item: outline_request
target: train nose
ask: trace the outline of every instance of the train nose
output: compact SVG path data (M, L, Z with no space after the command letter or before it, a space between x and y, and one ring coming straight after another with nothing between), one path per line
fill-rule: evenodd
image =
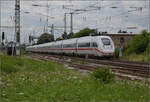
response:
M102 52L103 51L105 53L107 54L105 55L113 55L114 53L114 47L113 49L112 45L108 45L110 46L103 46Z
M110 46L106 45L108 46L103 45L103 49L108 50L112 49L112 45L108 45Z

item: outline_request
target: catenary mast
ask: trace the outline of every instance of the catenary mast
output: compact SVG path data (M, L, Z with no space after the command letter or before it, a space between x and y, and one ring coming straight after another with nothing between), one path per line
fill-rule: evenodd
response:
M15 5L15 34L16 40L15 38L16 42L16 43L20 44L20 0L16 0Z
M16 40L15 38L16 42L16 55L20 55L20 0L15 0L15 36Z

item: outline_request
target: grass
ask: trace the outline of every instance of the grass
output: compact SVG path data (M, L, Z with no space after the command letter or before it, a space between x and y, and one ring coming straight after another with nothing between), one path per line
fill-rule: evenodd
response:
M129 55L126 55L120 58L124 60L134 61L145 62L149 62L150 60L150 56L146 54L133 54Z
M66 68L65 68L63 64L58 64L54 62L49 62L39 61L28 58L24 56L18 57L9 57L5 55L0 56L2 60L1 67L1 79L2 85L0 85L1 90L0 95L0 101L3 102L19 102L23 101L28 102L41 102L62 101L81 102L79 101L87 102L85 101L92 102L102 101L109 102L147 102L150 100L149 95L149 85L145 83L136 81L120 80L115 80L114 82L107 84L100 83L99 81L94 79L91 75L84 75L80 72L76 70L70 70Z

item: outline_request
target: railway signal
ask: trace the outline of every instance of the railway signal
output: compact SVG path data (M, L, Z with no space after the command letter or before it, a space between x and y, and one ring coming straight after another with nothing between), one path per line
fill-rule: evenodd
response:
M67 27L66 22L66 12L64 15L64 34L67 33L66 30L66 25Z
M6 33L2 32L2 42L5 38L5 34Z
M124 37L121 37L120 39L120 43L119 54L120 58L122 56L123 46L124 41Z

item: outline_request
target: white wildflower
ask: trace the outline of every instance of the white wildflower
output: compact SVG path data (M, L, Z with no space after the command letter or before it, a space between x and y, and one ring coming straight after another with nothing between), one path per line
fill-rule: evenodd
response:
M82 83L82 80L81 80L78 82Z
M25 93L20 92L19 95L23 95Z
M143 96L139 96L142 98L143 98Z
M7 94L2 94L2 96L5 96Z
M70 77L67 77L69 78L65 78L68 80L70 80Z
M77 79L77 76L73 76L73 79Z

